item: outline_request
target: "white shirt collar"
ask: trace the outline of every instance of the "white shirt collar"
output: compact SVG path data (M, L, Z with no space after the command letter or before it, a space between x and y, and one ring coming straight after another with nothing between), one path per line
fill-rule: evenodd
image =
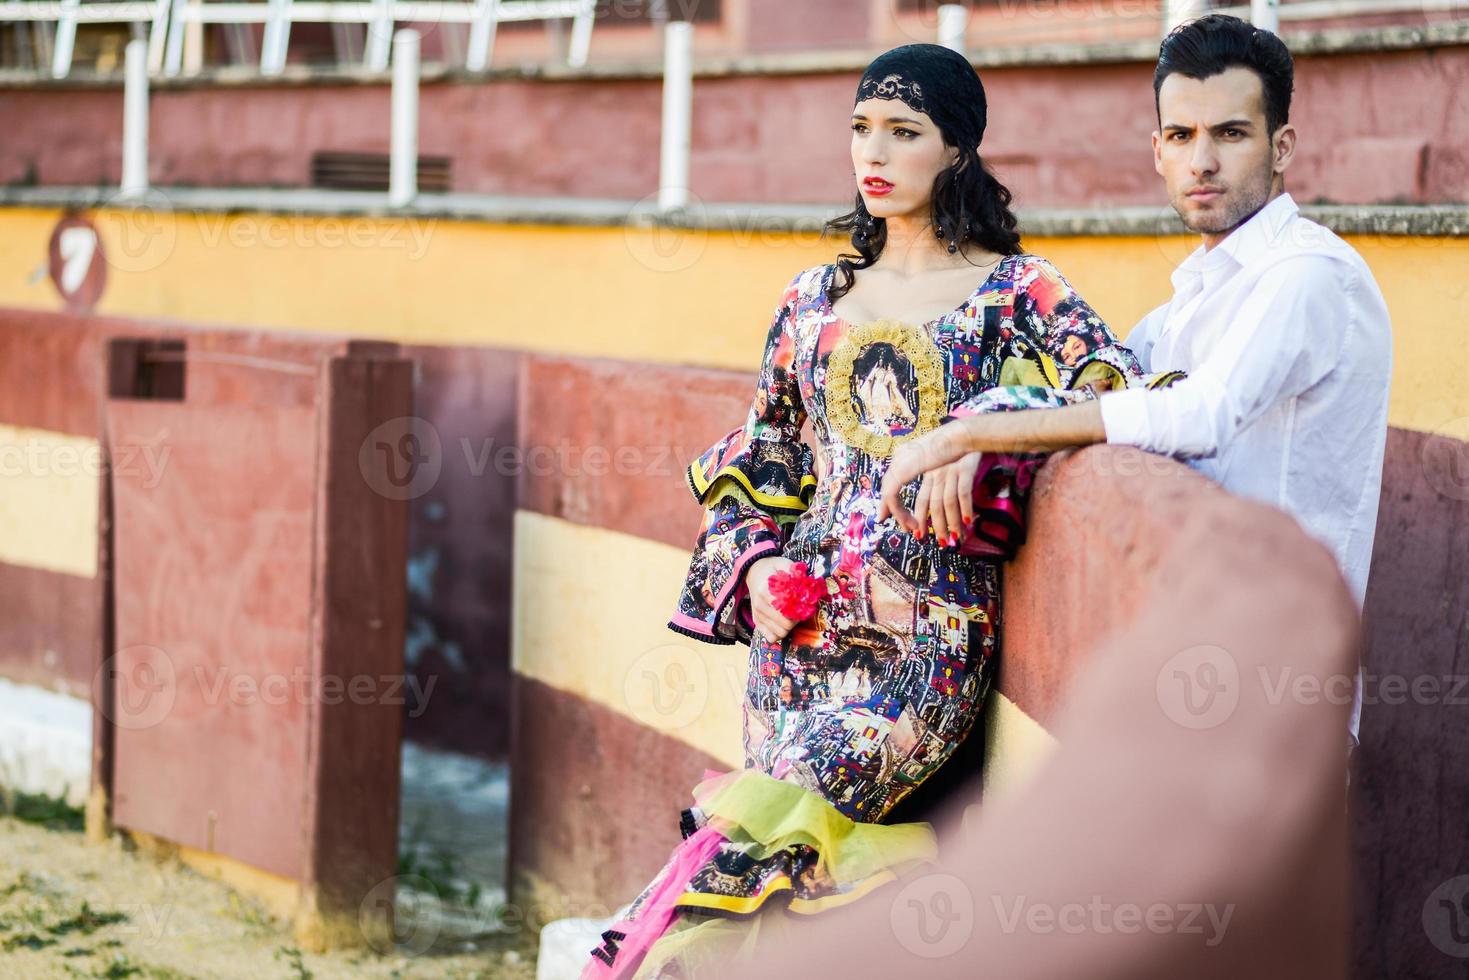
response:
M1282 193L1233 230L1225 239L1208 252L1201 244L1182 262L1172 275L1174 290L1180 290L1191 280L1225 269L1228 262L1241 269L1260 256L1286 225L1298 215L1300 209L1288 193Z

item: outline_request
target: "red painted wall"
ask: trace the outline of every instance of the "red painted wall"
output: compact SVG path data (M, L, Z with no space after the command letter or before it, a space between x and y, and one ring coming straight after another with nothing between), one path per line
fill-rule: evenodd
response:
M1288 184L1298 200L1353 203L1469 201L1469 102L1456 97L1469 88L1469 47L1299 58L1293 120L1301 131L1301 149ZM562 195L639 199L657 188L660 89L657 81L508 81L432 84L422 89L420 153L451 156L454 190L513 195ZM1024 207L1162 204L1161 185L1151 166L1149 136L1154 124L1150 64L988 69L982 72L991 104L985 154ZM388 88L323 84L303 87L211 87L156 92L153 98L151 175L158 185L305 186L313 150L387 151ZM705 201L845 203L852 191L846 120L855 86L854 73L697 79L691 189ZM0 89L6 138L0 145L0 181L58 185L116 183L120 175L121 103L120 90Z

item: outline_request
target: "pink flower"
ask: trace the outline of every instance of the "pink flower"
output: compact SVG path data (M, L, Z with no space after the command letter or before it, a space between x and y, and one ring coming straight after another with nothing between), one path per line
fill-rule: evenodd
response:
M814 614L821 599L827 596L826 580L809 575L807 564L797 562L792 568L773 573L767 581L774 608L788 619L798 622L806 620Z

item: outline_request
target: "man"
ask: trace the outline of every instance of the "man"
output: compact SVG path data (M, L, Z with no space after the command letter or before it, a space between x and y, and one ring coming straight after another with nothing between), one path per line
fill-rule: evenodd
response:
M1387 308L1370 272L1357 252L1330 231L1302 217L1283 185L1298 137L1288 118L1293 79L1292 57L1278 37L1232 17L1212 15L1178 28L1163 41L1154 81L1158 128L1153 134L1155 166L1184 225L1201 236L1201 244L1173 274L1174 297L1142 320L1126 340L1147 372L1184 371L1188 377L1164 389L1133 388L1054 410L987 414L957 419L899 447L884 477L879 519L891 514L910 531L926 521L927 493L910 513L897 496L903 485L921 474L941 487L958 459L979 451L1053 450L1108 441L1182 458L1232 492L1277 505L1332 549L1359 607L1364 599L1374 536L1386 432L1392 348ZM1353 699L1350 744L1356 745L1361 701L1360 670Z

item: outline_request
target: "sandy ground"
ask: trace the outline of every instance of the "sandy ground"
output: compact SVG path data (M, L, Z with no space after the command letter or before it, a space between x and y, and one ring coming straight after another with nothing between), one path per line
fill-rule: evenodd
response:
M528 929L497 933L443 929L434 944L421 953L356 951L320 955L300 952L294 945L288 928L228 889L177 864L158 861L136 852L119 837L103 845L88 845L75 829L53 829L0 815L0 977L11 978L87 977L147 980L181 980L185 978L422 978L529 980L534 977L535 935Z

